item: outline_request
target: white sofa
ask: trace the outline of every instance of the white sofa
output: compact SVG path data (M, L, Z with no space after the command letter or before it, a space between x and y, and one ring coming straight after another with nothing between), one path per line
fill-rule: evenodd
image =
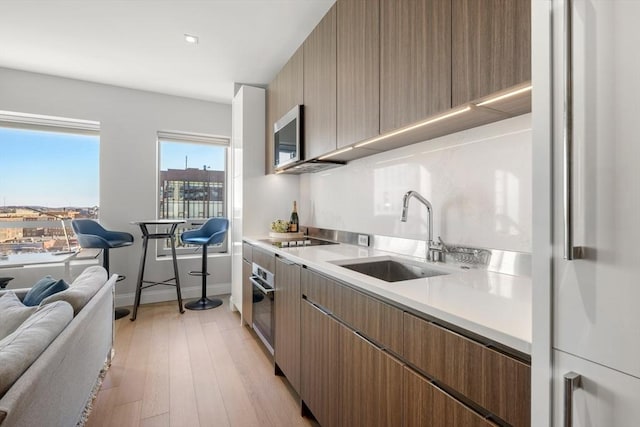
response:
M91 393L105 364L110 362L113 336L113 287L118 275L113 275L108 281L106 270L98 266L93 266L86 269L70 286L66 293L57 294L50 298L70 302L73 307L74 317L51 343L0 398L0 427L7 427L58 427L75 426L81 418L85 407L91 397ZM16 294L22 299L27 290L17 290ZM57 303L57 305L71 313L66 303ZM89 288L89 292L97 291L88 296L82 296Z

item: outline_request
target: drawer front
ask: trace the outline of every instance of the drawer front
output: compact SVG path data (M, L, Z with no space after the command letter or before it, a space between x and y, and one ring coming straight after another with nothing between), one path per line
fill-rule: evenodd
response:
M402 354L403 344L403 311L388 304L368 296L349 287L340 285L338 291L338 299L341 303L336 305L334 314L351 327L382 346L397 354Z
M432 377L436 381L462 394L514 426L530 426L530 367L519 361L413 315L404 313L404 336L403 355L408 362Z
M251 263L253 262L252 256L253 248L252 246L246 243L243 243L242 247L243 259Z
M319 305L331 313L340 312L341 310L336 307L339 300L337 293L338 293L341 286L335 281L304 268L302 269L301 280L302 295L307 297L307 299L318 305Z
M497 427L494 423L490 422L435 386L425 378L407 368L404 368L404 384L403 401L404 407L403 414L405 427L439 426L464 427Z
M259 265L263 268L274 274L275 274L275 254L258 248L253 246L252 252L252 256L253 262Z

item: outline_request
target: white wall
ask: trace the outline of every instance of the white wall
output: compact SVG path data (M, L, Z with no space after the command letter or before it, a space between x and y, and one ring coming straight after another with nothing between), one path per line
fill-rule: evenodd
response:
M441 236L446 243L518 251L531 252L532 179L531 162L532 151L531 114L510 119L353 161L345 166L314 174L301 175L300 224L325 228L419 239L427 239L427 217L426 208L413 199L410 203L408 221L404 224L400 220L403 193L415 189L432 203L434 216L434 236Z
M45 75L0 68L0 110L92 120L101 122L100 143L100 220L108 228L130 232L136 237L135 246L111 251L111 271L126 275L127 279L116 286L118 305L132 304L141 250L140 229L129 222L136 220L152 219L156 217L157 177L157 130L168 130L201 133L231 137L231 106L227 105L116 87ZM230 289L230 255L223 255L209 260L210 294L228 293ZM190 270L199 269L200 258L180 260L179 267L184 297L194 297L200 294L199 278L185 274ZM146 264L149 280L163 280L172 276L171 260L158 261L150 254ZM156 287L143 291L143 301L175 299L175 289L168 287ZM72 173L74 165L69 165Z

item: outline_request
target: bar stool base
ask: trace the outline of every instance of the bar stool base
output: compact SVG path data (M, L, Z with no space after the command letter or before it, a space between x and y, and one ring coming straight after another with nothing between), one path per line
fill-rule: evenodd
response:
M184 305L185 308L191 310L205 310L214 308L222 305L223 301L217 298L210 299L205 297L206 298L201 298L197 300L189 302Z
M116 308L114 312L114 316L116 320L127 316L130 314L130 310L123 308Z

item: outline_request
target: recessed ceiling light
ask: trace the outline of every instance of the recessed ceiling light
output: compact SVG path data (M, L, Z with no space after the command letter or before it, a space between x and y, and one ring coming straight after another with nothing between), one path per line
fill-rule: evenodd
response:
M184 38L187 43L194 44L198 44L199 39L197 36L184 33Z

